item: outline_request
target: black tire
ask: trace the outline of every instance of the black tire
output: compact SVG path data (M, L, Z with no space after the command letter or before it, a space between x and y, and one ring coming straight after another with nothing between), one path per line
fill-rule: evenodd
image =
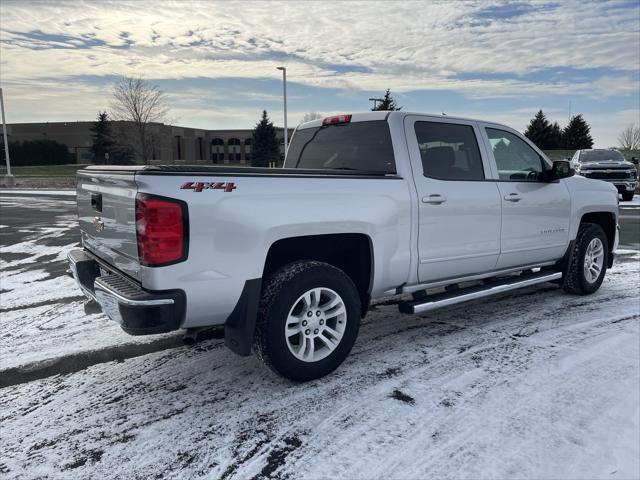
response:
M621 194L622 196L622 200L625 201L630 201L633 199L634 195L635 192L632 192L628 193L626 192Z
M608 263L609 249L607 238L602 228L598 224L585 223L581 223L573 248L571 259L564 273L562 287L568 293L582 295L586 295L591 294L598 290L601 285L605 275ZM585 276L583 266L587 247L594 238L600 239L604 248L604 255L602 268L600 273L595 282L589 282Z
M359 293L351 279L342 271L328 264L316 261L299 261L284 266L269 277L263 289L256 326L254 341L254 350L261 359L271 370L293 381L304 382L319 378L332 372L345 360L355 342L359 329L361 306ZM340 295L346 310L346 323L341 340L332 352L324 358L314 362L301 361L289 349L284 333L287 318L297 299L307 291L321 287L328 288Z

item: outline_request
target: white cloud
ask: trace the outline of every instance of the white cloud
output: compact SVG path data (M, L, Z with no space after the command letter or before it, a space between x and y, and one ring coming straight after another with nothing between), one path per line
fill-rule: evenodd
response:
M596 143L595 147L615 147L619 145L617 139L623 128L630 124L640 125L640 109L629 109L611 113L590 113L586 117L591 127L591 132Z
M637 20L627 9L615 8L615 3L562 2L554 8L531 8L525 15L493 22L479 16L488 4L452 2L430 3L421 2L369 3L347 2L286 2L282 3L232 2L108 2L10 3L3 7L2 35L3 75L6 80L31 79L45 76L94 75L141 72L151 78L182 78L190 76L246 76L256 78L270 75L277 58L286 58L292 81L319 86L371 88L382 89L392 81L397 91L420 88L480 90L492 96L514 89L540 91L577 88L599 96L631 90L635 84L625 75L611 75L610 87L534 82L523 80L485 80L474 82L456 80L453 75L462 73L523 75L536 70L552 68L600 68L632 70L637 67L640 51ZM32 49L50 44L65 44L65 40L27 39L23 34L34 31L71 37L67 44L105 43L88 49ZM369 68L371 73L336 72L330 64ZM514 7L503 6L496 12Z
M539 2L528 4L447 1L437 2L225 2L111 1L74 2L3 1L0 25L0 78L11 94L12 118L57 119L84 118L108 104L108 90L78 81L78 77L135 74L158 80L203 77L279 78L273 66L286 63L290 81L305 85L348 90L381 90L388 87L399 93L420 90L455 91L471 99L514 98L538 99L544 95L579 96L601 100L616 96L638 97L640 50L639 6L627 3L569 0L550 4ZM228 114L231 124L253 118L253 109L217 108L215 113L198 107L200 95L215 102L220 92L191 89L171 98L178 117L199 124ZM234 95L259 102L278 100L271 92L238 92ZM567 74L544 74L562 70Z

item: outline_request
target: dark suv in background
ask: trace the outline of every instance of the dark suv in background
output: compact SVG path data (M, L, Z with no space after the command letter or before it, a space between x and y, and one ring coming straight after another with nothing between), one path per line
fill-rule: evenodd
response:
M613 149L586 149L576 151L571 161L573 167L579 175L589 178L603 180L611 183L616 186L624 201L629 201L633 199L634 193L638 180L638 173L636 167L638 164L638 157L633 157L631 162L627 161L620 151Z

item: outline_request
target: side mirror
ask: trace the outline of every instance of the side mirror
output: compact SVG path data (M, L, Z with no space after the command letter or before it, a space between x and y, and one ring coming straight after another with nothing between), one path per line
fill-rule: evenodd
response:
M639 160L639 158L634 156L634 157L631 158L631 162L636 165L640 164L639 163L640 158Z
M549 172L548 179L550 181L558 180L563 178L567 178L575 175L575 171L572 167L570 162L565 160L559 160L553 162L552 168Z

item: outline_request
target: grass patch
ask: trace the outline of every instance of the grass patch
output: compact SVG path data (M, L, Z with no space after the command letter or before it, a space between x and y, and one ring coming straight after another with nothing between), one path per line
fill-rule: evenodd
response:
M542 150L548 158L552 160L563 160L567 158L570 159L572 158L576 150Z
M12 166L11 170L13 175L18 176L75 176L78 169L82 169L88 165L83 164L70 164L66 165L56 165L34 166ZM0 175L6 175L6 166L2 166L0 169Z

